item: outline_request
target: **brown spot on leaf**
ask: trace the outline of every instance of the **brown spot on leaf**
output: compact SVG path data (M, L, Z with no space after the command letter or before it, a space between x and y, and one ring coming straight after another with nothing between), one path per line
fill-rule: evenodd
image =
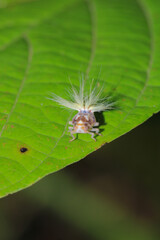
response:
M5 148L6 142L1 143L3 144L3 148L4 146Z
M121 111L119 111L119 114L123 114L123 112Z

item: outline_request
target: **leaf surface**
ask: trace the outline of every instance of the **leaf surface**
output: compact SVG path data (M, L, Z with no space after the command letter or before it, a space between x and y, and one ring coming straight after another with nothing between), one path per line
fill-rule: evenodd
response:
M81 159L104 144L113 140L126 133L149 118L152 114L160 111L160 46L159 42L160 28L160 2L156 0L145 0L141 1L129 0L90 0L84 1L80 0L56 1L49 0L29 1L16 1L7 1L0 6L0 102L0 196L4 196L29 186L43 177ZM79 87L79 78L82 73L86 77L88 86L92 78L98 80L100 85L104 87L105 95L112 95L117 98L119 107L112 111L105 112L96 118L104 123L100 128L103 129L103 136L99 136L96 143L86 134L79 134L78 140L69 143L70 135L68 131L68 123L75 113L63 109L55 103L47 99L49 93L53 92L61 97L68 98L67 90L71 87L69 77L75 86Z

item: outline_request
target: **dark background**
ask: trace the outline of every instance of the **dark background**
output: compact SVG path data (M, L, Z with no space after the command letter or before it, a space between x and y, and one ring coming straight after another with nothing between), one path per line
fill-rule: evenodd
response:
M45 240L54 239L58 240L65 239L75 239L79 240L84 239L129 240L136 239L160 239L159 227L160 219L160 118L160 114L156 114L146 122L130 132L109 144L107 144L100 149L78 162L56 173L46 177L33 186L29 188L4 198L0 200L0 240Z

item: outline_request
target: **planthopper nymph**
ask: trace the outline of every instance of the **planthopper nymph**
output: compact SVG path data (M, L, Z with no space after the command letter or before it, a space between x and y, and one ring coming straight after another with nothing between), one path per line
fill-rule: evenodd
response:
M74 141L76 137L72 134L82 133L86 133L91 134L91 138L96 141L95 134L100 135L98 125L99 127L99 122L97 122L94 113L96 112L100 112L112 109L114 103L109 101L109 97L102 97L103 93L102 94L103 89L102 87L99 91L98 88L98 84L96 84L93 88L91 83L89 91L85 90L84 87L84 81L80 82L80 87L78 91L76 88L71 85L71 89L69 90L70 96L70 100L67 100L53 93L52 94L52 98L48 98L50 99L65 107L73 110L77 110L78 112L69 123L71 126L69 128L72 138L70 141Z

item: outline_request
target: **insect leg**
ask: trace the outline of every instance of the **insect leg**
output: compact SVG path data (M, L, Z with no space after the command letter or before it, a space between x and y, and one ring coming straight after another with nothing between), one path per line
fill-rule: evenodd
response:
M91 134L91 138L95 141L97 140L94 138L94 133L90 132L87 133Z
M76 138L71 131L72 140L71 138L70 142L75 140Z
M73 135L75 132L73 129L73 127L69 127L69 131L72 137L72 140L71 138L70 142L76 139L77 138Z
M73 127L69 126L68 128L68 132L71 132L73 129Z
M93 128L90 130L94 132L98 135L102 135L99 133L99 128Z

